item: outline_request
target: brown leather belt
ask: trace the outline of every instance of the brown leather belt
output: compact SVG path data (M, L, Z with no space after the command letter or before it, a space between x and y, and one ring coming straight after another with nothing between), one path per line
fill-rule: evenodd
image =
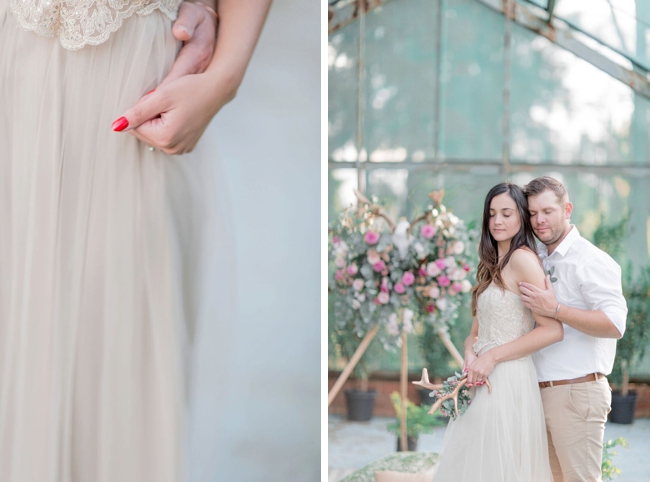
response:
M563 385L593 381L606 377L601 373L591 373L591 374L581 377L573 379L552 381L539 382L539 387L544 388Z

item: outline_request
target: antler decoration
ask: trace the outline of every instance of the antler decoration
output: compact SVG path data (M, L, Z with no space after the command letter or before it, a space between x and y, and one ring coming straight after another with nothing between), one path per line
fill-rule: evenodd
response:
M437 208L442 202L442 200L444 196L444 189L443 189L436 191L432 191L432 192L428 194L434 203L434 208Z
M364 196L358 189L354 189L355 194L360 203L369 205L369 211L375 216L383 218L387 223L389 227L391 233L393 233L396 226L392 219L390 219L383 209L378 205L373 203Z
M467 375L463 373L463 377L459 382L451 394L445 395L438 399L431 407L428 414L432 415L442 404L446 400L451 398L454 402L454 409L457 416L460 415L458 408L458 396L461 389L467 382ZM427 369L423 368L421 380L412 383L431 390L435 390L440 388L443 386L430 383ZM488 393L492 392L491 384L487 378L485 382L488 388Z

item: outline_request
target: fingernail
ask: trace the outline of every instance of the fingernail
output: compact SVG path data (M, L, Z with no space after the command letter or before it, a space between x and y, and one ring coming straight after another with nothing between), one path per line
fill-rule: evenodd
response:
M191 36L190 32L188 28L184 26L179 26L177 27L180 31L181 30L187 34L189 36Z
M155 88L145 94L146 95L148 95L155 91Z
M127 119L123 116L113 122L112 127L113 130L117 132L123 131L124 129L128 127L129 123Z

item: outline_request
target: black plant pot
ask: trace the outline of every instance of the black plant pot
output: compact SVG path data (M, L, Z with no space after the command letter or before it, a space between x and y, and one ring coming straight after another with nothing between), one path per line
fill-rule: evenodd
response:
M614 391L612 394L611 412L609 414L609 419L612 423L623 424L629 424L633 423L637 399L637 392L633 391L629 391L627 396L622 396L619 391Z
M416 451L417 449L418 437L413 437L407 436L407 445L408 451ZM396 450L399 452L402 451L401 448L400 442L400 438L398 435L397 440Z
M368 421L372 419L375 404L376 394L376 390L372 389L368 391L352 390L346 390L345 393L348 412L348 420L353 421Z

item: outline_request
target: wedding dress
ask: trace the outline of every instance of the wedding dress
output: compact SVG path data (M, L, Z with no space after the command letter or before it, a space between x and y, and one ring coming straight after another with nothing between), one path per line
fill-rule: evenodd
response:
M230 281L228 214L218 200L219 164L199 146L193 154L176 157L153 151L130 134L112 132L111 123L163 80L180 48L170 31L180 0L7 0L0 2L0 482L175 482L184 479L191 341L203 321L229 323L228 286L215 295L204 282L218 272Z
M449 422L443 442L440 463L433 480L437 482L552 482L547 446L547 438L541 398L534 366L530 355L522 358L497 364L489 377L492 387L492 393L488 393L487 385L470 389L473 396L471 403L464 414ZM502 290L493 283L479 296L477 310L479 334L473 350L480 355L494 347L517 339L534 328L534 320L530 311L524 307L519 295L507 290Z

